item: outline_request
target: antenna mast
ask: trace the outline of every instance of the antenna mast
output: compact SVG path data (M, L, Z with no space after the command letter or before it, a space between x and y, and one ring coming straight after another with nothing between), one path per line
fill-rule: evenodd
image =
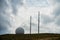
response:
M40 23L40 12L38 10L38 33L39 35L39 31L40 27L39 29Z
M30 15L30 35L31 33L31 23L32 17Z

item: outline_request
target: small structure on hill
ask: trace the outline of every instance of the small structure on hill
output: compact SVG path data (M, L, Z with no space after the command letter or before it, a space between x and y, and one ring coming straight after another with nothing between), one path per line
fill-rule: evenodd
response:
M15 32L17 33L15 34L24 34L24 29L20 27L18 28L17 28Z

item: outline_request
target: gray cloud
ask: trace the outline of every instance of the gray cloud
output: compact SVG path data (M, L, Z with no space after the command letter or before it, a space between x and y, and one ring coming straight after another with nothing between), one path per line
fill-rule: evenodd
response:
M8 6L5 0L0 0L0 14L3 12L1 11L5 12L4 9L5 11L6 7L8 7Z
M47 24L53 22L55 20L47 15L42 14L40 18L42 18L39 20L41 20L43 24Z
M16 7L20 6L19 7L23 5L23 0L11 0L11 5L13 10L13 14L16 15L17 13L18 8Z
M54 21L55 19L55 24L59 26L60 26L60 0L53 0L55 3L55 7L52 14L55 18Z
M7 8L9 8L9 5L11 5L12 8L11 10L12 10L13 15L16 15L17 14L17 11L18 9L17 9L17 6L22 6L23 5L23 0L11 0L11 1L8 1L9 2L11 3L8 5L7 0L0 0L0 34L3 34L3 33L10 33L10 31L9 28L11 28L11 25L12 25L12 21L10 20L11 17L10 16L8 16L8 13L6 11ZM51 23L54 22L56 24L60 26L60 18L59 18L60 17L60 5L59 4L60 3L60 0L53 0L53 1L56 4L57 3L57 5L56 5L58 7L54 8L54 10L53 13L51 15L55 16L55 18L52 18L46 15L41 15L42 19L41 19L43 24L48 24L48 23ZM35 29L34 31L37 30L35 26L37 26L37 24L34 24L34 23L32 24L34 28L35 27L34 29ZM26 26L26 30L29 31L29 25L27 24L28 26ZM47 30L49 30L48 28L44 27L41 29L43 32L44 30L42 30L42 29L46 28ZM24 27L25 27L25 26ZM51 29L50 29L51 30ZM50 31L49 32L50 32Z
M17 15L18 5L20 7L23 5L23 0L0 0L0 34L7 34L8 33L10 34L12 29L11 28L12 28L12 26L14 23L11 15L15 16L14 15ZM11 9L11 13L9 12L9 9ZM11 30L10 30L11 29Z
M58 6L54 9L53 14L55 17L59 16L60 14L60 6L56 5Z
M60 26L60 16L58 16L55 21L55 24L59 26Z
M52 0L55 1L53 2L60 3L60 0Z
M51 5L55 5L60 3L60 0L47 0L49 1Z
M47 7L48 5L48 4L47 0L26 0L27 5L31 7Z
M59 30L60 30L60 27L57 26L60 26L60 0L52 0L52 3L56 4L53 7L54 7L53 12L50 14L51 16L43 14L40 16L41 19L40 20L42 22L42 26L40 25L40 32L45 32L45 33L47 32L47 33L60 33ZM36 23L31 24L33 25L33 28L36 30L35 28L37 28L37 27L35 27L37 24ZM29 26L26 26L27 30L30 30L28 29L29 28ZM52 18L51 16L53 16ZM53 5L53 4L52 4ZM34 28L35 27L35 28Z
M60 26L60 0L51 0L52 4L51 5L53 5L54 9L53 9L53 12L50 15L52 15L53 17L50 17L48 15L45 15L43 14L43 15L41 15L41 20L43 24L42 24L43 28L41 29L41 33L43 29L43 33L45 31L44 29L46 29L46 30L50 30L50 32L48 31L48 33L52 32L52 33L60 33L59 31L60 30L60 27L59 26ZM46 27L50 29L46 29ZM51 29L54 28L53 31ZM54 5L53 4L54 4ZM48 24L49 23L49 24ZM47 25L46 24L47 24ZM47 27L48 26L48 27Z
M6 0L0 0L0 34L10 33L9 30L9 29L11 25L9 21L10 21L10 17L7 15L9 14L5 12L5 11L8 6L6 2Z

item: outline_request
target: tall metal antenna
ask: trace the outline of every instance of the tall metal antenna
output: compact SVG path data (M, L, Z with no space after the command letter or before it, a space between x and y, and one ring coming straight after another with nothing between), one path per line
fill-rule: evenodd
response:
M40 12L38 10L38 33L39 35L39 31L40 27L39 29L40 23Z
M30 15L30 35L31 33L31 25L32 17Z

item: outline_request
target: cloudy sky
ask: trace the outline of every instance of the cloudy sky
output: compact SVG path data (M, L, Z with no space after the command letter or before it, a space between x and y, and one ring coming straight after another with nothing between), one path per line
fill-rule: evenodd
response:
M30 16L32 16L32 33L37 33L38 31L38 27L37 29L38 23L37 25L38 21L37 18L38 20L38 10L40 13L40 33L60 33L60 0L0 0L0 35L3 34L15 34L15 30L19 27L20 27L24 28L25 32L25 34L28 34L29 33L29 29L30 27L29 26Z

